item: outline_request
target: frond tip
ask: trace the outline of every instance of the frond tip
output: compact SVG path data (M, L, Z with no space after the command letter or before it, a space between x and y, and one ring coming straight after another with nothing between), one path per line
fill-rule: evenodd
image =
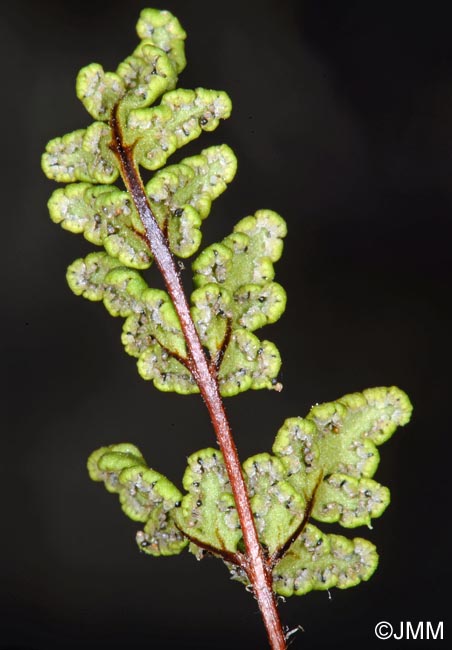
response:
M153 9L144 9L137 24L137 32L141 42L131 56L119 65L116 72L105 72L101 64L93 63L81 69L77 77L76 86L77 96L83 103L89 114L96 120L108 121L114 108L119 103L129 109L148 106L167 90L173 89L176 85L178 75L185 66L184 40L186 35L178 20L167 11L161 11Z
M165 244L173 255L185 259L197 253L202 241L201 226L209 214L214 200L223 193L236 174L237 159L228 145L213 145L162 169L171 154L206 131L212 131L231 113L231 102L226 92L204 88L182 89L177 87L178 75L185 66L184 41L186 35L176 18L166 11L143 9L136 29L141 40L131 56L122 61L114 72L106 72L98 62L84 67L77 76L76 92L95 122L89 126L50 141L42 158L42 168L48 177L67 185L54 191L48 203L51 219L72 233L82 234L90 243L104 248L106 253L92 253L68 266L67 281L74 293L94 301L102 301L111 315L125 317L122 339L127 353L137 358L138 373L160 390L185 394L200 392L191 370L180 324L168 294L151 289L137 271L149 268L153 261L152 242L142 214L125 176L127 167L143 190L146 206L162 233ZM279 319L286 305L286 293L274 279L273 263L280 258L286 227L281 217L270 210L261 210L239 222L228 237L204 250L193 263L195 289L191 301L191 315L222 396L232 396L249 389L281 389L277 379L282 361L274 343L259 340L252 332ZM139 165L155 172L144 188L139 171ZM120 174L129 192L113 185Z

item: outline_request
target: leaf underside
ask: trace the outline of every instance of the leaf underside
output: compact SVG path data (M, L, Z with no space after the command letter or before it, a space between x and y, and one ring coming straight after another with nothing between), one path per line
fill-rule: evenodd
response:
M282 596L301 595L313 590L350 587L370 578L379 563L375 545L360 536L350 539L341 535L324 533L311 523L310 519L325 523L336 522L347 528L370 523L372 519L380 516L389 503L389 490L370 478L377 469L379 458L377 447L391 437L397 427L408 423L411 413L411 405L405 393L396 387L371 389L345 396L337 401L314 406L305 418L288 418L276 435L272 454L261 453L247 459L242 465L259 539L273 568L273 589ZM91 479L104 482L108 490L119 494L123 510L131 519L145 523L144 529L137 534L137 541L143 550L153 555L168 555L181 552L186 545L199 558L207 550L223 559L230 569L233 577L247 584L246 574L231 562L231 556L243 548L242 532L222 454L217 449L203 449L191 455L183 479L184 494L159 473L147 467L140 452L132 445L115 445L93 452L88 463Z
M206 131L213 131L231 112L231 101L225 92L200 88L194 90L177 88L178 76L185 66L184 30L169 11L143 9L136 28L140 41L133 53L111 73L95 62L83 68L76 79L77 95L94 121L90 126L51 140L42 157L42 168L49 178L66 185L53 192L48 205L52 220L73 233L82 234L91 244L103 248L73 262L67 270L67 282L74 293L93 301L101 301L112 316L124 318L122 340L126 353L135 358L140 375L161 390L187 394L200 392L190 369L187 348L179 319L168 292L150 287L141 273L152 266L153 258L146 231L130 195L115 185L121 170L115 154L113 123L118 125L123 147L132 152L134 165L155 172L144 188L149 205L173 255L184 260L198 255L192 262L194 288L190 300L191 316L222 396L232 396L249 389L281 389L278 377L282 360L274 343L258 338L255 330L277 321L285 310L286 293L275 280L274 264L281 257L286 226L281 216L270 210L260 210L238 222L230 235L200 251L203 222L236 173L237 161L228 145L214 145L165 167L171 155ZM242 464L259 539L272 572L274 591L283 596L300 595L314 589L347 588L371 577L379 558L372 543L358 536L353 539L320 531L311 521L351 528L370 524L389 505L389 490L373 478L379 462L378 447L411 418L411 404L403 391L395 387L370 389L313 407L306 418L287 418L276 435L271 453L257 453ZM140 451L133 444L123 443L100 448L89 457L88 468L92 480L103 482L107 490L118 495L124 514L142 525L136 537L140 550L154 556L176 555L186 547L200 559L206 551L223 559L234 578L247 583L246 573L238 560L245 545L223 457L217 449L203 449L191 455L183 478L183 492L158 471L148 467Z
M177 88L178 76L185 66L184 41L186 35L176 18L168 12L144 9L136 26L140 42L135 51L120 64L115 72L105 72L101 64L93 63L83 68L77 78L76 93L95 122L89 126L50 141L42 158L42 167L48 177L67 185L54 191L48 203L51 219L72 233L82 234L91 243L105 249L77 260L68 268L67 278L70 289L88 299L103 302L110 314L125 318L122 339L126 352L137 359L138 373L160 390L188 394L200 391L188 367L187 352L178 318L167 293L149 287L141 273L151 267L153 258L146 232L130 195L114 184L120 173L120 166L111 146L114 141L113 121L118 122L124 146L133 148L134 164L155 172L144 188L150 207L173 255L182 259L192 258L198 251L202 240L202 224L211 211L213 201L224 192L236 173L237 163L234 153L227 145L213 145L175 164L164 166L175 151L206 131L213 131L231 112L230 98L222 91L199 88L193 90ZM286 300L284 289L274 281L273 263L280 258L286 227L280 216L269 210L261 210L241 220L222 242L208 247L192 262L195 288L191 297L191 313L202 344L217 377L222 396L231 396L249 389L282 389L277 379L281 364L279 352L273 343L258 338L254 333L256 329L276 321L284 311Z

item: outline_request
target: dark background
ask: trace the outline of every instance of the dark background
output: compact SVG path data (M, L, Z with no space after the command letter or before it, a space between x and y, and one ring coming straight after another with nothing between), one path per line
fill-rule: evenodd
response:
M174 161L214 143L226 142L236 150L240 169L230 189L217 201L204 229L205 244L223 238L238 219L264 206L279 211L288 221L289 237L276 276L289 292L288 310L280 322L262 333L277 343L283 358L283 394L251 392L226 402L241 457L270 449L276 431L286 417L306 414L311 405L371 386L396 384L408 392L415 406L413 421L384 446L377 479L391 487L393 503L372 530L348 531L376 542L382 559L372 581L349 591L314 592L281 605L282 619L291 628L303 625L291 648L380 647L373 630L379 620L444 623L448 637L450 565L450 398L449 379L450 225L452 213L452 44L446 2L332 2L276 0L226 2L165 0L164 7L176 13L187 31L188 67L180 80L181 87L203 86L227 90L235 107L230 121L173 156ZM134 24L144 3L132 0L82 3L44 1L1 3L2 117L2 350L4 411L9 419L2 429L2 514L0 568L0 647L40 650L67 648L266 648L265 635L254 600L241 586L231 581L221 562L207 559L198 564L191 555L156 560L139 553L133 540L137 526L121 514L116 499L88 480L85 464L89 452L102 445L127 440L139 445L150 463L179 484L188 454L215 441L200 398L161 394L141 379L119 341L122 322L107 315L103 307L74 297L65 284L65 266L92 248L83 238L70 236L50 222L45 203L55 186L40 173L39 159L47 141L91 122L73 91L77 70L93 60L112 70L135 46ZM415 644L434 647L440 640Z

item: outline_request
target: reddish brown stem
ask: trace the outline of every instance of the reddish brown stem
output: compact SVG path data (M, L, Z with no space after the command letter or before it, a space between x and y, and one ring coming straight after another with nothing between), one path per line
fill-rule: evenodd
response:
M111 122L113 137L111 148L119 161L122 178L130 194L145 229L147 241L162 276L179 318L188 350L188 366L198 386L208 410L224 460L242 529L245 552L244 568L250 581L264 621L271 648L275 650L285 650L287 646L277 609L275 596L273 591L271 570L266 561L263 550L259 542L239 458L220 393L215 373L210 367L193 322L176 263L170 251L166 237L160 228L153 213L139 173L133 157L133 148L124 144L116 110L114 111Z
M111 148L119 161L122 179L132 198L146 232L146 238L157 265L162 275L180 321L188 351L188 366L198 386L208 410L224 459L241 526L246 551L245 555L244 568L250 581L263 618L271 648L275 650L286 650L286 641L277 610L275 596L273 592L271 571L266 562L263 551L258 539L255 525L237 451L218 387L216 376L211 370L194 325L175 261L169 249L167 241L154 216L139 173L133 157L133 148L124 144L116 112L114 112L111 122L113 137Z

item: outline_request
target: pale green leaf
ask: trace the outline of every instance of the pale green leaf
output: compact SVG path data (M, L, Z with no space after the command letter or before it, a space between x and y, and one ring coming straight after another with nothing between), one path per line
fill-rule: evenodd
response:
M91 454L88 460L88 470L91 478L96 481L103 481L108 491L118 494L123 511L129 518L146 524L144 530L137 533L137 542L142 550L154 556L179 554L188 542L176 527L173 516L174 510L180 506L182 494L167 478L154 470L148 468L139 450L133 445L124 443L101 448Z
M222 551L235 552L242 534L228 477L222 455L217 449L204 449L188 457L188 465L183 478L183 486L188 493L183 497L181 506L177 511L175 516L179 527L192 541L207 545Z
M54 191L48 203L49 212L53 221L72 233L83 233L87 240L97 245L103 245L110 256L115 257L123 264L130 267L140 269L148 268L152 261L151 253L144 234L144 230L128 193L124 192L113 186L96 186L86 183L74 183Z
M128 115L124 130L124 134L128 142L136 144L134 150L135 160L147 169L155 170L163 166L170 155L178 148L183 146L200 135L203 130L208 131L214 130L219 125L219 120L229 117L231 109L231 101L225 92L199 88L195 90L186 90L180 89L169 91L163 96L160 104L154 107L131 110Z
M183 364L187 354L185 341L175 309L167 293L156 289L150 289L137 271L119 265L118 261L104 253L92 253L85 258L77 260L68 268L67 277L70 288L77 294L94 301L102 301L111 315L126 317L123 329L122 340L127 353L138 358L138 372L145 380L152 380L157 388L163 391L173 391L183 394L198 392L198 387L191 374Z
M396 387L367 389L362 393L349 394L335 402L314 406L306 418L291 418L287 420L277 434L273 448L275 455L281 459L286 468L287 479L300 492L308 498L315 494L312 516L319 521L338 522L347 527L370 524L371 518L380 516L389 503L389 491L371 479L378 465L379 455L376 446L388 439L396 429L409 421L412 407L405 393Z
M126 87L126 92L121 101L120 114L124 120L131 109L142 109L151 105L165 92L174 88L177 80L177 75L171 62L165 52L153 44L152 40L145 39L141 41L131 56L127 57L118 67L116 73Z
M280 389L276 379L281 367L281 358L275 345L268 341L260 341L256 336L244 329L237 329L232 334L230 342L225 352L218 375L219 385L222 396L232 396L249 389Z
M105 279L107 274L114 268L120 266L119 260L111 257L104 252L95 252L90 254L85 258L81 258L76 260L68 267L66 277L70 289L77 295L81 295L85 298L92 301L98 301L103 300L107 286Z
M81 129L54 139L49 142L42 157L42 169L48 178L61 182L71 182L80 181L92 183L109 184L115 181L119 173L119 168L115 157L109 148L111 137L110 127L102 122L95 122L86 129Z
M208 350L210 357L213 361L219 360L218 356L227 340L229 324L230 304L231 299L229 293L216 284L206 284L193 292L191 296L192 307L191 310L192 317L202 344Z
M140 550L147 554L155 557L177 555L187 546L188 542L187 538L180 532L175 523L174 518L174 511L165 511L165 506L153 509L143 530L138 531L136 535L136 541ZM179 507L176 503L175 507Z
M156 173L145 188L151 203L153 212L161 228L167 231L170 249L178 256L184 258L191 256L196 252L201 241L200 227L202 220L208 216L212 201L220 195L234 176L236 169L236 159L231 149L225 145L211 147L202 151L200 155L183 159L179 164L170 166Z
M250 331L276 321L284 311L286 300L285 290L273 280L274 275L273 262L278 260L282 252L282 239L286 233L286 226L281 217L272 211L260 210L254 216L243 219L236 226L233 233L222 241L206 248L193 263L194 283L198 287L192 295L192 316L202 343L208 350L211 358L219 367L218 377L222 396L230 396L249 389L274 388L281 391L281 386L276 379L282 363L277 348L269 341L260 341Z
M218 244L214 244L203 251L193 264L194 284L199 287L215 282L231 295L231 318L233 327L243 327L252 331L279 319L285 308L286 296L284 289L273 281L274 275L273 263L278 260L282 252L282 239L286 233L285 223L280 216L269 210L260 210L254 215L241 220L234 228L234 232Z
M187 394L198 393L199 389L191 373L184 365L171 355L159 344L154 342L141 352L137 364L139 374L143 379L153 381L155 387L162 392L175 392L181 394ZM124 330L123 341L128 340L128 332Z
M141 11L140 17L136 27L139 37L150 41L157 47L164 51L173 65L178 74L184 69L186 62L184 48L184 42L186 35L177 18L172 15L169 11L162 11L146 8Z
M109 492L118 493L121 488L119 481L119 473L125 468L133 466L147 467L146 463L139 449L134 445L130 443L119 443L112 445L100 448L93 452L88 458L87 467L90 477L93 481L104 482L105 486Z
M322 483L317 493L312 511L313 518L324 522L338 522L345 527L352 528L362 525L371 525L371 519L379 516L384 512L390 501L390 494L389 490L372 479L366 478L358 479L345 474L333 473L326 477Z
M105 72L102 66L96 62L82 68L78 74L76 82L76 89L77 97L81 100L89 114L96 120L104 121L110 119L114 107L126 92L126 87L122 79L118 74L111 72Z
M244 473L247 483L249 496L259 538L264 545L270 555L280 548L295 531L302 521L305 509L305 501L285 479L285 467L277 458L266 453L261 453L247 459L243 464Z
M186 345L175 309L168 295L165 291L154 289L147 289L140 294L140 310L130 316L125 322L123 342L127 353L138 357L146 347L146 343L150 344L156 341L168 352L182 358L186 358Z
M109 120L116 105L122 103L120 111L124 117L131 108L150 106L163 93L175 87L178 73L185 67L184 40L186 35L177 19L168 12L145 8L141 13L137 26L137 32L142 40L131 56L121 63L116 72L105 72L101 64L93 63L81 69L77 77L76 90L78 98L82 101L86 109L95 120Z
M104 285L103 303L109 313L113 316L119 316L126 317L133 313L141 312L142 308L142 294L148 288L146 283L138 271L121 266L118 266L113 269L105 276Z
M368 541L361 538L349 540L342 536L332 534L328 535L321 533L315 526L308 524L286 554L276 565L273 570L273 588L276 593L282 596L302 595L312 590L326 590L336 587L343 589L351 587L369 579L376 569L378 562L378 556L374 545Z

